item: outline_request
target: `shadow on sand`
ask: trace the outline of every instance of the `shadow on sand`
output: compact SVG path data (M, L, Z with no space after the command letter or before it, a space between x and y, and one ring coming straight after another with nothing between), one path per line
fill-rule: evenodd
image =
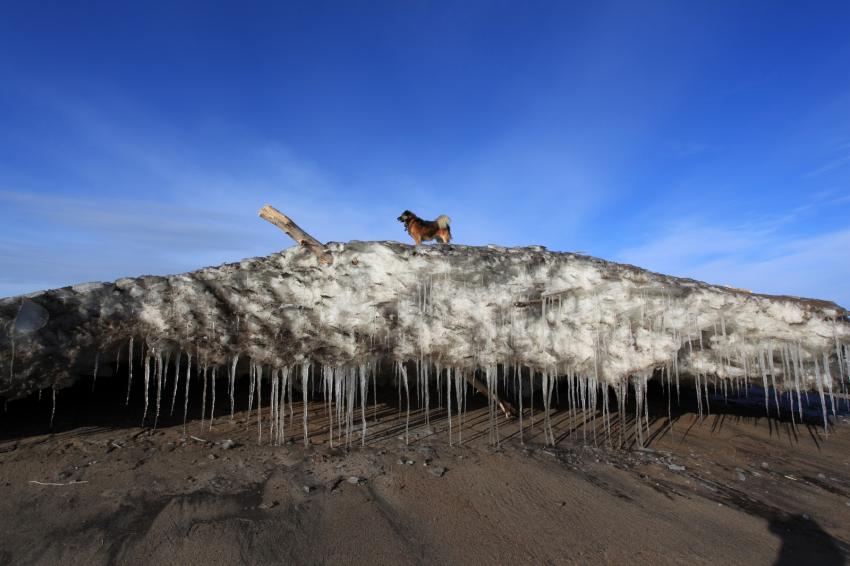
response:
M792 515L781 518L774 518L769 521L769 530L781 539L781 547L774 565L779 566L787 566L805 564L817 564L821 566L836 566L846 564L848 556L842 552L835 540L820 527L818 523L803 515Z

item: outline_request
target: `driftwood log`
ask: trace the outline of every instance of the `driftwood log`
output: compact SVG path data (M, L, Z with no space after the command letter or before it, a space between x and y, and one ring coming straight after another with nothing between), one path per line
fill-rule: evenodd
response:
M333 257L327 250L326 246L302 229L293 221L288 217L270 205L266 204L259 212L259 216L281 229L288 235L298 244L308 249L317 256L320 262L328 264L333 263Z

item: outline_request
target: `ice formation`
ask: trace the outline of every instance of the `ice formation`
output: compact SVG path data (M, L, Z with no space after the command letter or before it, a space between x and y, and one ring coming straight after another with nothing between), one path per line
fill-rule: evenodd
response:
M64 388L92 369L104 379L107 358L127 368L129 400L134 368L142 370L145 393L144 422L155 424L165 401L173 412L182 378L185 418L192 379L201 387L202 419L214 426L216 376L226 376L231 420L238 382L247 376L249 404L256 412L259 440L282 441L288 403L292 425L293 386L305 402L309 391L320 390L331 418L328 428L335 442L365 441L367 404L379 381L397 386L400 405L409 409L414 400L427 408L435 403L462 414L469 380L527 406L532 390L542 409L546 442L555 443L549 419L554 394L564 396L569 407L594 409L610 431L612 401L623 420L629 395L635 407L636 436L642 441L648 419L646 397L648 380L660 379L674 398L683 379L694 383L700 412L711 410L709 386L724 394L745 391L751 380L774 393L766 410L802 413L801 396L815 390L820 399L825 424L850 376L850 322L844 309L827 301L763 295L664 275L577 254L549 252L539 247L513 248L442 245L413 247L392 242L329 243L333 264L320 263L312 253L297 246L273 255L167 277L148 276L74 286L0 300L0 396L19 398L45 388ZM498 407L492 399L490 440L498 443ZM259 409L264 401L271 404L266 424ZM305 404L301 418L306 443L308 414Z

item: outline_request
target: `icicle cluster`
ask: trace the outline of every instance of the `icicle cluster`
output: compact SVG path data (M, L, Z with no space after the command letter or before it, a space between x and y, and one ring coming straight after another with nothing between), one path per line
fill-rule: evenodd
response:
M170 277L147 277L76 286L0 301L0 344L1 394L13 398L47 387L65 387L81 375L114 375L124 362L130 395L135 366L144 378L146 420L151 411L155 427L170 385L172 414L182 378L186 414L191 374L195 373L202 403L201 421L215 427L217 379L225 377L232 421L238 381L248 379L248 405L256 412L259 440L283 441L287 422L293 427L293 389L301 393L303 441L309 442L308 400L315 389L326 406L327 427L335 443L351 444L354 435L365 441L370 383L374 400L378 382L396 384L402 408L418 402L428 427L435 394L438 408L461 414L469 387L491 393L490 441L499 442L497 393L520 404L519 419L530 418L532 396L542 408L546 442L557 442L550 418L551 406L564 402L584 419L600 417L610 438L612 404L623 419L630 394L635 405L635 433L642 441L648 425L646 398L649 380L661 380L670 403L679 399L682 380L694 385L699 413L710 413L712 396L747 393L753 380L773 395L765 400L767 411L801 420L809 391L817 392L824 422L836 408L835 393L845 392L850 372L850 326L845 309L829 302L788 297L773 297L671 277L575 254L553 253L537 248L443 246L417 247L385 242L332 243L333 265L319 264L313 255L300 249ZM105 367L101 354L116 358L115 369ZM259 409L264 403L272 406L266 424Z

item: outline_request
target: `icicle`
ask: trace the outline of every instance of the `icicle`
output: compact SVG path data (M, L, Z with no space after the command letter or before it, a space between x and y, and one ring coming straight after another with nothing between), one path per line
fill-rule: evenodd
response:
M290 415L290 422L294 425L294 415L293 402L294 404L293 388L294 376L289 374L288 385L289 411Z
M165 354L165 358L162 370L163 373L162 378L163 388L167 390L168 378L168 370L170 363L170 359L171 353L169 349Z
M401 389L402 389L400 373L398 369L398 362L394 362L392 365L393 369L393 376L396 383L397 389L397 394L398 400L397 404L398 408L398 418L401 419L402 408L402 404Z
M701 421L703 417L702 402L702 391L700 382L701 374L697 371L694 376L695 382L695 390L697 398L697 402L699 418ZM693 351L692 340L689 329L688 338L688 342L689 352L692 360L694 356Z
M278 378L276 369L271 369L270 378L271 383L270 406L270 426L269 430L270 440L270 444L276 444L276 434L278 399Z
M839 368L840 373L839 382L841 386L841 395L847 403L848 399L845 381L844 366L842 358L842 353L841 348L836 347L837 364ZM840 399L839 401L839 408L840 406Z
M451 447L453 445L452 438L452 420L451 397L452 386L451 371L452 367L446 368L446 404L448 419L448 425L449 443Z
M302 363L302 370L301 374L302 382L303 416L304 445L309 446L308 427L308 378L310 366L309 360Z
M341 367L335 367L333 374L333 395L336 400L335 413L337 425L337 434L338 442L342 442L342 435L346 426L343 417L345 413L346 402L343 393L345 390L344 382L345 378L345 368Z
M587 409L588 405L587 392L587 377L581 377L578 384L579 394L582 410L582 434L583 444L587 444L587 437L586 433L587 423Z
M372 376L373 394L373 405L374 415L373 419L376 424L378 421L378 409L377 386L377 374L380 366L376 367L372 364L370 364L370 372Z
M844 361L844 375L847 376L847 381L850 381L850 346L846 346L842 345L840 349L841 351L841 355ZM849 412L850 410L850 395L844 395L844 405ZM845 380L843 378L841 381L841 392L844 393Z
M598 382L596 378L589 378L589 402L593 439L594 446L598 446L597 435L597 425L596 421L597 415L597 392Z
M522 369L520 365L517 365L516 368L518 375L518 393L519 415L519 421L520 443L524 445L523 430L524 432L523 421L523 406L522 383Z
M155 413L155 419L153 428L156 429L160 412L161 396L163 385L163 380L164 366L161 352L157 352L156 359L156 377L157 389Z
M151 355L149 350L147 355L143 357L144 363L144 409L142 423L143 427L148 409L149 401L149 391L150 371L150 367Z
M678 349L673 355L673 363L674 367L676 388L677 396L677 406L681 406L680 395L680 381L679 377L680 377L679 371L678 360Z
M360 383L361 412L362 418L361 441L361 445L365 446L365 440L367 421L366 422L367 386L368 381L367 370L367 366L361 363L359 367Z
M820 399L824 426L824 433L828 435L828 423L827 410L824 392L822 377L817 357L813 355L816 382Z
M442 410L442 397L441 378L441 374L442 370L441 366L438 362L435 367L436 375L436 387L438 395L438 407L437 405L438 410Z
M425 414L426 429L430 432L430 389L428 381L430 374L430 360L428 360L423 362L422 381L422 385L424 392Z
M257 403L257 409L258 441L259 446L262 442L262 420L261 422L262 414L262 382L263 366L261 365L257 367L256 377L257 381L256 389Z
M329 446L333 448L333 422L334 422L332 406L333 402L333 368L326 365L322 369L322 386L325 403L325 408L328 420L328 436Z
M775 402L777 409L777 418L781 418L780 401L779 403L778 391L776 386L775 373L776 373L774 364L773 353L773 348L772 344L768 346L768 350L767 354L768 358L768 366L770 371L771 377L771 382L773 389Z
M235 396L235 388L236 370L239 357L238 353L234 355L230 370L229 383L230 409L230 421L233 422L234 418ZM238 329L239 319L237 316L237 327Z
M611 446L611 434L610 413L609 386L607 383L603 385L603 395L604 419L606 430L606 437L608 445ZM670 391L668 383L668 395ZM669 377L669 368L668 370L668 379ZM670 422L672 427L672 419Z
M647 433L649 433L649 427L648 400L648 375L644 374L642 377L643 382L642 384L643 394L644 414Z
M406 406L405 437L405 445L409 444L409 434L410 412L410 400L408 380L407 370L402 362L397 362L400 373L402 377L405 392Z
M836 360L839 370L839 381L841 385L841 393L847 400L845 386L845 373L841 346L838 339L836 328L836 321L833 319L833 335L835 347Z
M823 376L828 392L830 400L832 414L835 418L836 413L833 389L832 384L832 378L829 369L828 353L824 352L823 355Z
M192 357L191 353L187 353L187 364L185 380L184 405L184 419L183 417L184 433L187 418L188 406L190 384L191 370L191 365Z
M211 400L210 415L209 430L212 430L213 425L214 421L214 415L216 400L216 384L217 366L213 366L211 373Z
M848 380L850 380L850 344L847 345L843 346L842 345L842 349L844 360L845 375L846 375ZM844 398L844 400L846 403L847 410L850 410L850 396Z
M767 374L764 361L764 351L759 349L758 360L759 369L762 376L763 387L765 400L765 405L766 413L768 417L770 416L769 409L769 391L767 379Z
M455 391L455 395L457 400L458 410L458 443L462 444L463 419L465 408L465 385L466 381L461 369L459 372L458 368L454 368L453 374Z
M128 362L128 384L125 405L128 405L129 401L132 382L133 374L133 344L134 338L130 337L129 343Z
M632 383L635 390L635 422L638 445L641 449L644 446L642 424L641 422L642 418L642 406L644 402L644 393L641 380L637 375L632 378Z
M349 447L351 443L351 436L353 432L355 407L357 392L357 378L356 367L347 367L345 372L346 388L346 422L345 426L346 443Z
M544 436L546 440L546 444L553 446L555 445L555 439L553 430L551 424L551 409L552 393L554 386L554 376L552 376L549 370L543 372L543 382L544 404L545 415L544 424Z
M817 356L813 355L811 356L815 363L815 381L817 381L818 387L818 394L820 397L820 404L823 415L823 430L824 434L828 434L827 426L826 405L826 400L823 393L823 377L821 374Z
M624 442L624 431L626 419L624 401L624 396L623 389L628 386L625 377L620 377L614 390L618 408L618 414L620 422L618 427L619 437L619 445L622 446Z
M494 400L495 390L493 371L492 367L488 365L485 368L485 378L488 395L488 422L489 440L491 444L498 444L498 439L496 429L496 409Z
M281 387L280 405L281 413L281 423L280 427L281 443L285 442L285 424L286 406L285 402L286 392L290 383L290 368L287 366L281 369L282 380ZM291 389L289 389L290 395L291 398Z
M205 419L206 411L207 383L208 385L208 366L205 360L202 367L202 387L203 385L202 397L201 428L203 428Z
M570 437L574 434L577 428L577 421L576 417L577 411L577 399L575 389L575 385L576 377L574 369L570 369L567 375L567 392L569 416L570 420L569 429Z
M530 398L529 405L530 411L531 429L533 432L535 422L534 417L534 372L532 368L528 366L529 374L529 390Z
M796 356L794 351L788 345L788 354L792 368L794 379L794 384L797 396L798 417L801 423L803 422L801 386L801 380L802 376L799 370Z
M92 388L92 392L94 392L98 373L98 369L100 350L97 350L94 363L93 377Z
M549 420L550 416L549 411L549 401L548 397L549 385L549 377L548 372L544 370L541 375L543 396L544 418L544 445L550 445L549 428Z
M182 351L178 349L175 364L175 376L173 389L172 394L172 401L169 415L173 417L174 406L175 408L176 397L178 390L179 381L180 373L180 362Z
M794 414L794 391L790 368L785 345L783 344L780 350L780 356L782 364L783 378L783 386L789 401L789 410L792 421L792 426L796 431L796 422Z
M248 403L248 407L249 413L253 407L253 403L254 393L256 385L256 371L257 371L255 362L252 360L250 364L249 387Z

